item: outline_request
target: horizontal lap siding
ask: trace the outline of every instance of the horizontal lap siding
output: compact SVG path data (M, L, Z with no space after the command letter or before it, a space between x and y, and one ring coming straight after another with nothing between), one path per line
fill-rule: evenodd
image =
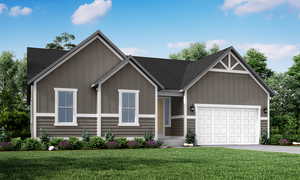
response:
M183 119L172 119L171 122L171 127L166 127L165 130L165 136L183 136Z
M40 137L41 135L41 129L45 130L49 135L49 136L56 137L67 137L72 136L81 137L83 130L86 129L89 133L92 136L96 136L97 132L97 118L77 118L78 126L54 126L54 118L48 117L38 117L37 120L37 136Z
M155 119L151 119L151 118L144 119L140 118L139 121L140 126L118 126L118 118L102 118L101 121L101 128L102 136L105 136L105 133L109 131L109 130L113 131L111 132L118 137L143 137L146 131L147 132L152 132L152 134L155 134Z
M187 119L187 129L188 131L186 132L190 132L189 131L193 133L195 133L195 119Z
M268 127L268 121L266 120L261 120L261 133L264 133L262 132L267 131Z

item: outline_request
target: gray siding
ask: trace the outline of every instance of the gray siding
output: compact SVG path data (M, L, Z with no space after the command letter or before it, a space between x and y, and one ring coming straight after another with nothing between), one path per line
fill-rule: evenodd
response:
M187 132L188 132L191 131L189 132L195 133L195 119L187 119Z
M132 66L132 65L128 64L115 74L112 77L102 84L101 91L102 96L101 97L102 103L101 107L102 109L102 113L118 113L118 109L119 95L118 89L139 90L139 114L155 114L155 87L147 80Z
M111 130L113 134L117 136L118 137L143 137L145 133L151 131L154 135L155 133L155 119L146 119L140 118L139 121L140 126L134 126L130 127L124 126L118 126L118 118L102 118L101 124L102 132L101 132L103 137L107 131Z
M96 113L96 90L89 86L96 81L100 77L120 62L120 59L103 44L98 40L96 40L83 49L66 62L52 72L39 82L37 84L37 112L48 113L54 113L54 106L55 102L54 93L54 88L78 88L77 103L77 109L78 113Z
M54 117L37 117L37 136L40 137L42 132L41 129L45 130L51 137L67 137L72 136L81 137L83 130L86 129L89 133L90 135L95 136L96 136L97 132L97 119L95 118L77 118L78 126L54 126Z
M171 127L166 127L165 130L165 135L168 136L183 136L183 121L184 123L183 119L172 119L171 122Z
M261 132L267 131L268 127L268 121L266 120L261 120Z
M219 104L242 105L260 105L262 109L261 116L268 116L263 111L264 108L267 107L267 94L263 90L250 76L251 75L243 74L224 73L218 72L209 72L189 89L187 93L187 101L188 115L194 115L195 113L189 111L189 106L195 104Z

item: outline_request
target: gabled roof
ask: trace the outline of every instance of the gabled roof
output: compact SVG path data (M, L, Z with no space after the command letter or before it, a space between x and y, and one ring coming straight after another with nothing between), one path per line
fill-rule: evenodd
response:
M31 74L35 74L35 75L28 80L28 84L30 84L37 79L45 74L50 71L57 66L62 62L74 54L79 50L86 45L92 40L95 38L99 37L115 52L121 57L124 59L126 58L126 55L108 39L102 32L98 30L80 43L75 47L69 51L65 53L61 53L62 56L57 59L53 60L54 58L51 57L51 55L45 55L48 53L52 53L57 55L53 55L56 57L59 53L55 52L50 52L50 49L46 54L46 50L44 48L44 52L40 51L39 53L44 54L43 59L42 59L37 56L32 54L28 54L27 57L29 63L32 63L29 61L36 61L34 62L40 61L44 61L40 64L46 64L46 62L48 62L52 61L52 63L42 70L36 74L31 69L29 69L28 73Z
M169 59L135 56L126 56L99 31L97 31L70 51L36 48L28 48L28 85L42 76L43 76L58 64L62 64L65 58L66 58L83 46L92 39L99 36L117 53L125 60L133 63L153 82L162 90L171 90L182 91L189 88L192 84L196 82L211 68L220 60L224 58L230 52L234 53L235 55L259 84L272 96L274 93L245 61L233 47L226 48L214 54L204 57L197 61L189 61ZM100 80L105 76L99 77L99 81L95 82L92 86L95 87ZM120 66L116 66L117 72L124 64L121 62Z

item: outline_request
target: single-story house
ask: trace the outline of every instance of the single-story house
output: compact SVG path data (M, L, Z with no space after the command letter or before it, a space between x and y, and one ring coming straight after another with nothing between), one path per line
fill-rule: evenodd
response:
M28 84L30 88L29 100L31 107L31 131L32 137L40 137L43 129L52 137L60 137L81 136L84 129L94 136L104 136L106 132L111 131L115 136L128 138L141 137L147 132L152 132L156 138L168 142L174 141L182 143L188 132L193 132L196 136L196 144L201 145L232 144L258 144L263 130L269 134L270 124L270 98L274 93L244 60L234 48L230 47L196 61L190 61L134 56L126 55L98 30L70 51L36 48L28 48L27 52L28 60Z

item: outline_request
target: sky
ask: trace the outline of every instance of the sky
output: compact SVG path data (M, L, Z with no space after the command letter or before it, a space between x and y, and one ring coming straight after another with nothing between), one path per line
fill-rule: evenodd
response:
M24 57L27 47L45 47L46 43L50 42L58 35L63 32L67 32L76 35L74 43L78 43L97 30L101 31L107 36L123 51L127 54L145 56L166 58L171 53L177 52L195 42L204 42L209 49L216 42L222 49L233 45L243 56L248 48L254 48L264 53L268 59L268 67L278 72L284 72L293 64L292 57L300 53L300 0L191 0L64 0L0 0L0 51L12 51L18 59Z

